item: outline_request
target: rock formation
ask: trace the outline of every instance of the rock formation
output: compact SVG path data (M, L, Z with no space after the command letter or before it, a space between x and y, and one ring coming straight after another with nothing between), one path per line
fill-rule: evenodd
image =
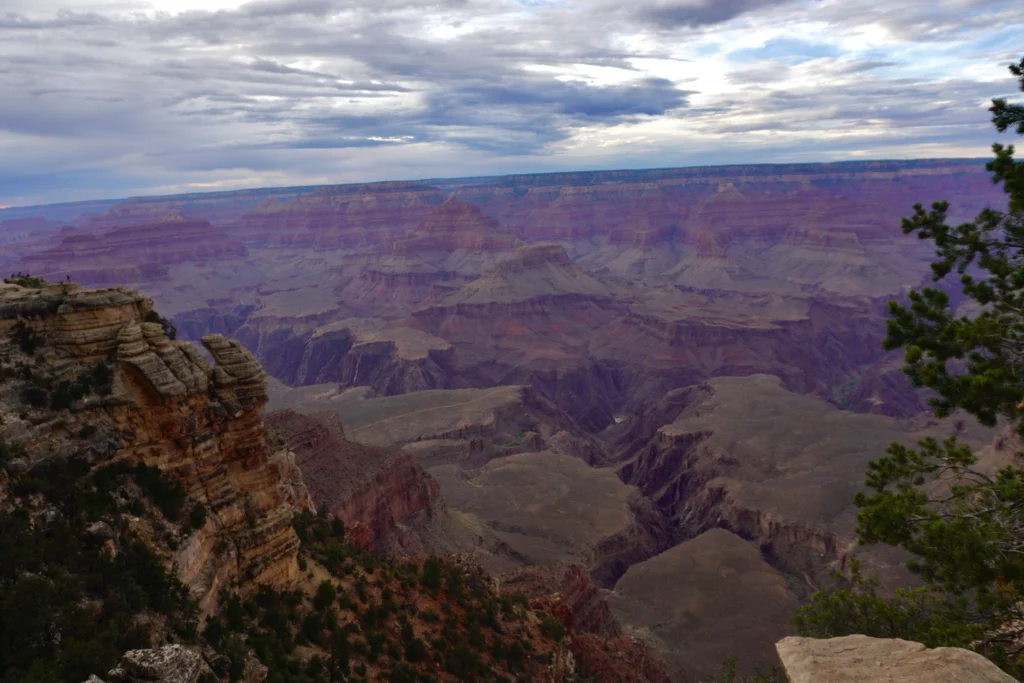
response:
M231 240L207 221L189 218L177 212L171 212L156 220L141 224L122 225L102 234L95 232L74 232L64 235L58 245L28 255L15 265L18 269L61 280L68 276L81 284L122 284L147 281L167 276L169 266L187 261L224 260L244 256L246 251L241 242Z
M280 470L272 461L264 440L262 412L267 399L265 374L250 353L237 342L218 335L204 336L203 343L214 362L213 368L190 343L169 340L160 324L143 321L152 310L152 300L125 289L83 290L76 286L54 285L39 290L5 284L0 290L0 330L10 334L16 324L28 325L41 340L43 358L57 377L71 377L96 363L112 363L112 387L108 396L87 396L72 406L75 424L102 424L115 436L112 457L156 466L183 486L189 497L204 504L210 513L206 524L186 539L173 558L178 576L189 586L205 611L214 605L217 589L239 583L252 587L260 583L283 585L295 578L298 541L291 527L292 508L284 499ZM29 428L21 418L10 417L7 429L30 430L20 435L30 459L41 459L74 447L69 425L57 431L48 422Z
M791 637L781 640L776 647L791 683L887 683L891 681L907 683L1011 683L1015 680L979 654L958 648L941 648L929 649L918 643L896 639L880 639L859 635L819 640L815 639Z
M377 245L388 237L413 229L433 208L444 201L444 194L436 188L416 183L394 182L317 188L314 192L285 201L270 199L238 220L233 229L249 246L275 248L315 247L336 249L361 245Z
M382 548L403 541L398 536L417 533L416 527L428 522L441 502L437 483L416 464L410 454L383 450L347 441L338 416L333 413L321 413L306 417L289 409L268 415L267 424L280 435L295 454L295 459L314 503L345 523L348 537L356 544L369 548Z
M179 645L169 645L156 649L127 651L122 657L119 666L108 673L105 678L108 683L196 683L202 673L209 672L209 668L198 653ZM86 683L106 683L96 676L92 676Z
M926 436L947 437L953 425L938 422L924 423L839 410L824 401L786 391L777 377L758 375L742 378L721 378L668 393L606 432L613 458L626 458L616 469L625 482L636 485L672 520L674 531L686 542L630 568L616 584L611 606L620 623L631 625L674 670L710 676L728 654L720 645L758 661L771 658L771 644L786 634L790 615L800 600L829 584L836 570L845 569L850 558L857 555L870 573L895 586L909 581L902 564L907 559L895 550L878 546L858 547L854 533L856 509L852 501L870 461L880 456L893 440L909 445ZM959 438L976 447L986 446L993 437L991 430L967 424ZM985 461L993 466L1010 463L1010 453L988 449ZM735 599L736 609L726 607Z

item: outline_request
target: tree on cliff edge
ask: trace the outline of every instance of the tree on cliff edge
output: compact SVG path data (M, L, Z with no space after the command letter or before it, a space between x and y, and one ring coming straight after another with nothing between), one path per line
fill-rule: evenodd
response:
M794 617L799 630L806 635L831 636L853 633L914 639L931 646L948 645L975 648L1013 673L1024 673L1024 468L1024 454L1017 454L1018 462L994 472L983 471L969 447L957 443L955 437L942 442L926 438L915 450L893 443L884 457L870 463L865 492L858 494L858 535L862 543L885 543L905 548L915 556L907 566L923 580L923 587L881 598L874 583L861 575L857 566L843 587L819 594ZM946 224L948 202L934 203L929 211L917 204L914 215L903 220L902 231L935 242L937 260L931 265L935 283L955 273L965 296L976 304L976 315L959 315L951 309L949 295L932 286L909 292L909 306L890 301L885 349L905 348L905 372L915 386L931 388L937 396L929 402L937 415L944 418L958 409L974 415L983 425L994 426L1002 419L1024 436L1024 162L1013 160L1014 147L994 144L995 157L986 167L1008 195L1008 210L985 209L972 221L955 227ZM995 128L1024 135L1024 106L996 98L990 109ZM1024 59L1009 68L1024 92Z

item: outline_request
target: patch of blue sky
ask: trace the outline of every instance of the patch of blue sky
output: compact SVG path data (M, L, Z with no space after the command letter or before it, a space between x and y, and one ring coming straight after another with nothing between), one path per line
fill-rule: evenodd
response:
M1019 22L987 33L967 42L963 47L964 51L975 53L1011 52L1017 54L1024 43L1024 22Z
M793 65L824 57L839 57L842 53L836 46L826 43L816 42L790 37L776 37L765 42L762 46L754 48L743 48L729 52L727 58L734 62L747 62L766 59L770 59Z

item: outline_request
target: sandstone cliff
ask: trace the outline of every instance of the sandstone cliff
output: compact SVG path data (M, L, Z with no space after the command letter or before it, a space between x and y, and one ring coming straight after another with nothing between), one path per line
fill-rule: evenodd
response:
M32 339L39 350L23 362L56 393L98 364L111 379L105 394L82 396L63 410L22 408L14 386L6 385L9 398L4 404L3 437L25 444L25 467L47 458L65 455L83 447L75 438L88 424L106 457L155 466L181 484L190 499L202 502L210 512L204 525L182 540L172 560L178 576L189 586L205 611L213 607L218 589L238 584L249 589L260 583L283 585L295 578L298 541L291 527L292 508L285 500L286 487L264 441L262 411L267 399L265 374L250 353L234 341L213 334L202 339L214 366L192 344L169 340L159 323L144 322L153 302L133 291L123 289L83 290L74 285L53 285L39 290L5 284L0 290L0 330L7 338ZM14 341L8 341L9 354L20 355ZM302 488L290 472L292 488Z

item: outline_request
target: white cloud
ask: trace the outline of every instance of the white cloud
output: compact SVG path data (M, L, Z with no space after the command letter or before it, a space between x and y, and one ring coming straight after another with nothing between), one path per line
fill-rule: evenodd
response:
M519 0L5 0L0 28L0 204L17 204L192 188L314 183L600 167L911 156L986 155L990 131L984 106L989 97L1013 92L1004 67L1018 48L1024 20L1011 0L649 0Z

